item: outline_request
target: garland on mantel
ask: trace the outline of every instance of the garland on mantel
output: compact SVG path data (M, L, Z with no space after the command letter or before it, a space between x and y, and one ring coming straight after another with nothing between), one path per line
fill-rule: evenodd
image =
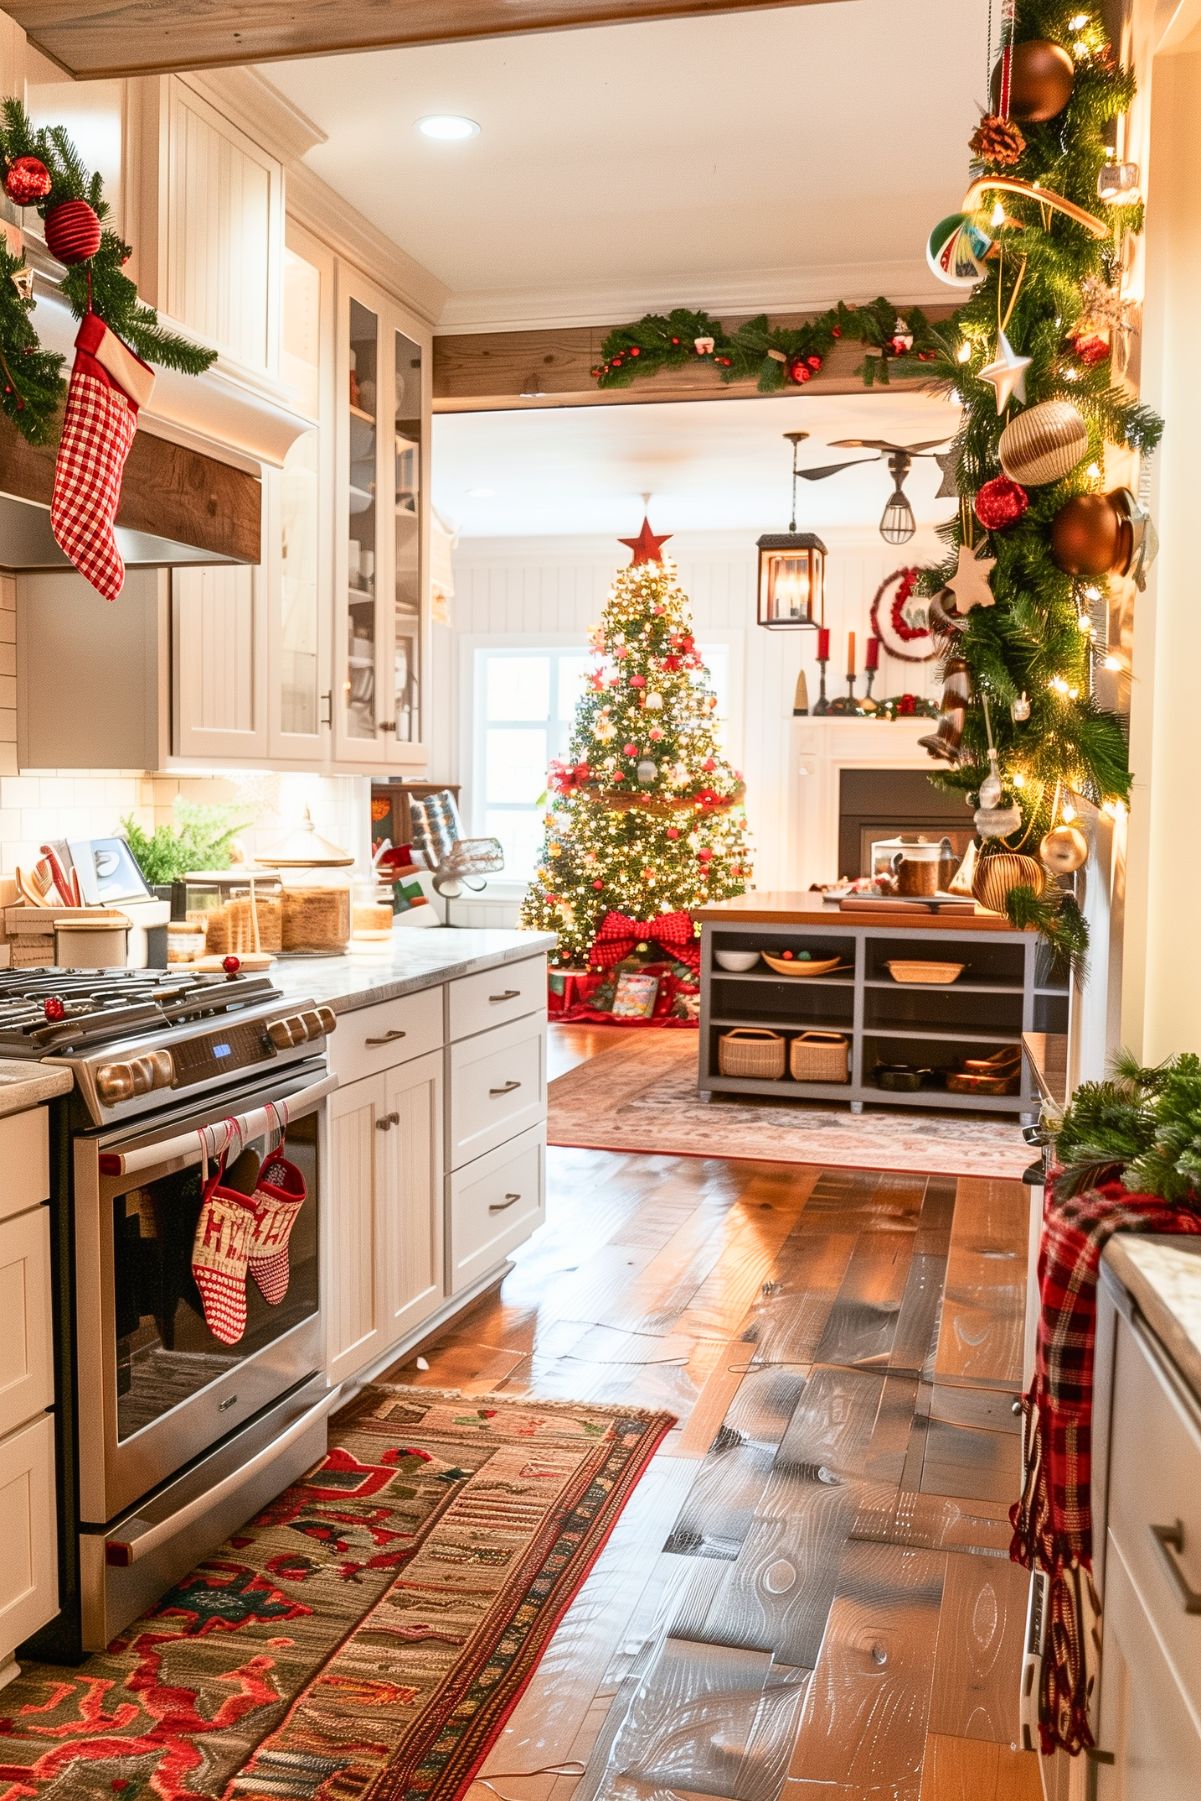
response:
M140 299L135 283L123 272L132 249L108 223L110 212L99 173L89 173L63 126L34 127L21 101L10 96L0 104L0 161L5 195L19 207L33 206L44 222L47 247L66 265L60 288L77 318L92 310L143 359L192 375L203 373L215 359L216 352L160 325L156 311ZM29 441L40 444L50 438L64 393L64 357L42 348L33 321L33 273L0 237L0 407Z
M864 345L867 354L857 370L867 387L889 382L891 365L901 358L929 363L945 346L920 308L901 309L882 296L865 305L851 306L841 302L793 329L775 325L762 313L729 331L706 311L678 308L667 314L647 314L631 325L614 328L603 340L600 363L590 371L601 388L625 387L642 377L703 362L725 383L755 379L760 392L769 393L811 382L838 341L844 339Z

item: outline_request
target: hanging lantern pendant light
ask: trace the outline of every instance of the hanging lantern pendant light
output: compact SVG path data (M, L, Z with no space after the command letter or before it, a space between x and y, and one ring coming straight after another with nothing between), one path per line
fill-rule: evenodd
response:
M894 481L894 490L885 507L879 526L880 535L888 544L901 545L912 539L916 531L916 518L902 485L912 466L911 457L898 450L888 457L888 467Z
M802 431L783 434L792 445L792 510L787 534L767 534L758 539L758 623L769 629L793 629L816 628L824 624L825 574L826 546L815 534L797 532L798 445L810 435Z

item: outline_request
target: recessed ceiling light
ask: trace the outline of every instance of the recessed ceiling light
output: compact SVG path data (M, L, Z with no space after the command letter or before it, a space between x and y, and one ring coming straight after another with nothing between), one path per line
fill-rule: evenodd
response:
M490 487L484 486L468 489L467 494L468 498L477 499L490 499L496 497L496 490Z
M426 137L441 141L460 141L479 134L480 128L478 123L462 115L436 114L423 117L417 121L417 129Z

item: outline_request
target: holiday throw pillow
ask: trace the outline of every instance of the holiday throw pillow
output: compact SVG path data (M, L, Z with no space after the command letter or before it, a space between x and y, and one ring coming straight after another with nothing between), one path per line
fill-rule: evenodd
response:
M125 565L116 544L113 527L119 503L124 468L136 430L138 410L150 400L154 386L154 373L113 333L99 316L90 310L84 315L76 341L76 358L71 375L56 466L50 523L57 543L77 569L105 599L116 599L124 585Z

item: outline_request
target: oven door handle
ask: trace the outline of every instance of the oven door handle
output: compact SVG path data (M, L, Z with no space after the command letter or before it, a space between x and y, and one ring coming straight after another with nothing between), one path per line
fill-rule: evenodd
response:
M255 1139L278 1128L324 1098L337 1087L337 1077L329 1076L307 1086L276 1103L192 1129L177 1136L136 1146L127 1151L103 1150L98 1159L101 1172L107 1175L126 1175L171 1162L200 1163L206 1157L216 1160L236 1142L239 1150Z
M240 1465L221 1481L182 1507L176 1508L161 1520L136 1516L122 1523L120 1537L105 1538L105 1564L116 1567L130 1567L203 1519L217 1505L244 1485L288 1449L312 1427L317 1419L331 1412L341 1393L340 1387L334 1387L317 1403L303 1412L289 1427L247 1462Z

